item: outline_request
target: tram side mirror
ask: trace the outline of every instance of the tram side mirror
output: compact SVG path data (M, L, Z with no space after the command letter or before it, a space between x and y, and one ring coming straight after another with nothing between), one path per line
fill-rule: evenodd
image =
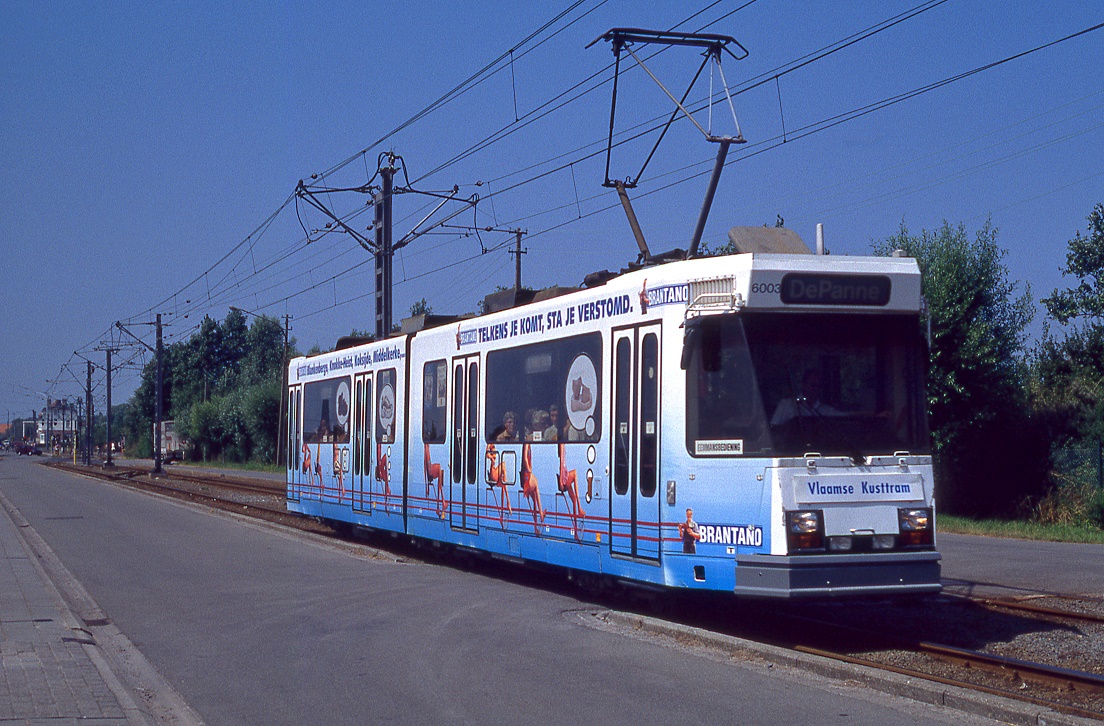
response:
M719 325L712 321L701 319L686 323L684 335L684 345L681 358L681 366L684 371L689 368L695 352L699 352L701 359L701 368L707 372L718 372L721 367L721 329Z
M700 337L700 329L698 325L687 321L684 330L684 343L681 356L681 367L684 371L688 369L693 356L694 347Z

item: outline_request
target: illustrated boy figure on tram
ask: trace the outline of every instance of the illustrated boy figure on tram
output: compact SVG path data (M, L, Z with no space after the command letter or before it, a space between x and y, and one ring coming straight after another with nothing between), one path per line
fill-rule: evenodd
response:
M700 529L698 524L693 519L693 510L689 507L686 511L686 521L678 523L678 531L683 543L683 552L687 554L696 554L696 542L701 539Z

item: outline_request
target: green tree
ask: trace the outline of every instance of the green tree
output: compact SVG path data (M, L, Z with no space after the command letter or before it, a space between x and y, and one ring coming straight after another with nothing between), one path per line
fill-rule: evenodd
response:
M186 365L181 374L189 389L187 398L209 401L211 390L215 387L222 359L222 332L219 324L209 317L205 316L197 332L189 339L184 356Z
M1089 320L1098 324L1104 319L1104 204L1097 204L1087 217L1089 225L1087 237L1077 231L1074 238L1068 241L1067 266L1062 270L1063 276L1072 276L1078 278L1079 284L1071 289L1054 291L1052 295L1042 301L1051 316L1059 323L1064 325L1075 319Z
M219 333L214 364L216 381L220 392L241 384L239 378L240 366L250 351L248 337L249 333L244 312L232 308L219 326Z
M1025 377L1025 329L1032 316L1030 291L1018 292L1019 284L1010 280L1003 260L1005 253L997 243L997 229L987 222L971 241L963 224L953 227L946 222L937 230L911 235L902 223L899 233L875 245L876 254L888 255L898 248L917 260L922 273L922 290L927 304L931 328L928 400L937 475L936 485L939 504L946 511L976 515L1010 514L1029 496L1039 493L1044 485L1047 452L1034 433L1038 424L1030 418L1023 384ZM1016 457L1003 455L1014 450Z
M221 423L218 406L215 402L207 401L196 401L192 406L184 423L183 429L186 436L193 444L193 453L204 461L210 461L221 454L225 438Z
M243 461L253 458L270 462L274 455L284 358L283 327L278 319L266 316L256 317L247 329L243 313L232 310L221 323L206 317L198 329L189 339L165 347L164 364L163 411L167 420L175 419L183 433L193 445L190 455L205 459L219 458ZM152 455L152 423L154 418L156 363L151 360L145 366L124 422L128 441L137 442L139 454Z
M246 337L245 346L246 353L241 360L239 377L237 382L241 385L251 386L274 381L281 382L284 363L284 328L278 319L266 316L262 316L254 319Z
M1033 403L1049 422L1052 435L1060 444L1081 439L1104 440L1104 204L1097 204L1087 217L1088 229L1084 237L1079 230L1069 242L1063 276L1077 278L1076 286L1062 290L1058 289L1042 301L1050 317L1063 329L1060 338L1048 327L1035 353L1032 385Z

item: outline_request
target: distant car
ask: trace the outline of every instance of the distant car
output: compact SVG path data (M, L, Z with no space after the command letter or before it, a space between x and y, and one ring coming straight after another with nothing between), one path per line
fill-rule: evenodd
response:
M42 455L41 449L36 445L25 443L17 443L15 447L17 455Z

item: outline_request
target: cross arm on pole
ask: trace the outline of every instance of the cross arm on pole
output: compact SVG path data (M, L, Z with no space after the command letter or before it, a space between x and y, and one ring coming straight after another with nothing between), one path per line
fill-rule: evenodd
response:
M138 343L145 347L149 352L156 352L154 348L147 343L136 336L125 326L120 321L116 321L115 326L121 331L125 333Z
M332 224L355 239L364 249L373 252L377 252L378 248L375 241L355 230L347 224L316 197L321 192L307 186L301 179L295 190L296 196L321 212L330 219ZM367 192L369 187L358 187L345 190L325 190L326 193L333 191L350 191Z

